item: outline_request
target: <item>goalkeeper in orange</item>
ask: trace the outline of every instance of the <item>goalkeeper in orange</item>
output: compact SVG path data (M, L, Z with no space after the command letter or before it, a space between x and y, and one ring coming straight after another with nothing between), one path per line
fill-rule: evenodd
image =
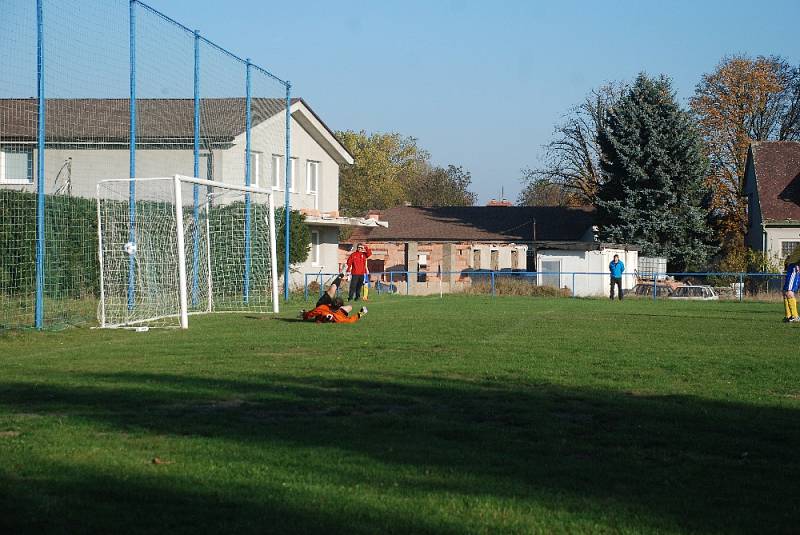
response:
M301 313L302 319L306 321L313 321L317 323L355 323L365 315L368 311L366 307L362 307L357 314L351 314L352 310L352 306L343 304L343 300L335 294L339 288L343 274L338 274L330 284L325 293L322 294L316 304L314 309L309 311L303 310Z

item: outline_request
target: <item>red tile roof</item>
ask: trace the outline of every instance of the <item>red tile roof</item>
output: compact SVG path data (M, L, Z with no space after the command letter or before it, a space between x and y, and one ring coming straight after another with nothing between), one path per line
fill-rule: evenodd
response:
M536 241L568 241L579 240L594 223L594 211L590 208L495 206L423 208L403 206L381 211L380 220L389 222L389 227L357 228L348 241L478 241L501 242L533 242L533 222L536 221Z
M766 221L782 221L789 220L800 221L800 143L790 141L753 143L751 147L762 217Z

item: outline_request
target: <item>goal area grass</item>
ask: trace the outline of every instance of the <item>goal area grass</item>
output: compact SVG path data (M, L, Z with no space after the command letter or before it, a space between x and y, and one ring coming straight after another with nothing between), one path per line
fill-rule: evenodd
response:
M5 332L0 337L0 532L7 533L515 533L790 533L800 525L800 460L800 325L781 323L782 307L777 303L501 298L462 296L437 297L376 296L365 319L350 325L304 323L295 318L305 303L292 302L279 316L232 314L193 317L190 330L113 331L73 328L58 332Z

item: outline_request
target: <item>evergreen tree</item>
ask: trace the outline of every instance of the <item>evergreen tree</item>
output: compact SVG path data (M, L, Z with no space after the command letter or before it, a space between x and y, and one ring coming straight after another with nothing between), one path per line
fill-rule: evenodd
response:
M635 82L615 106L609 110L606 126L597 134L602 156L601 167L604 178L596 202L600 223L599 235L603 241L639 245L644 256L662 256L668 259L670 270L683 271L704 268L716 248L711 243L711 231L706 220L708 193L705 181L707 163L703 155L701 138L689 114L678 107L668 78L652 79L641 73Z

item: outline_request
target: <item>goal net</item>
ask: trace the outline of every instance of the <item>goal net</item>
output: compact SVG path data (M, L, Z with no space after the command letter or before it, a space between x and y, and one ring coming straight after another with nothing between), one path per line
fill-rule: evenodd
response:
M189 314L217 312L278 312L276 251L273 198L269 191L253 187L238 186L177 175L173 177L103 180L97 186L97 204L101 297L98 314L101 327L187 327Z

